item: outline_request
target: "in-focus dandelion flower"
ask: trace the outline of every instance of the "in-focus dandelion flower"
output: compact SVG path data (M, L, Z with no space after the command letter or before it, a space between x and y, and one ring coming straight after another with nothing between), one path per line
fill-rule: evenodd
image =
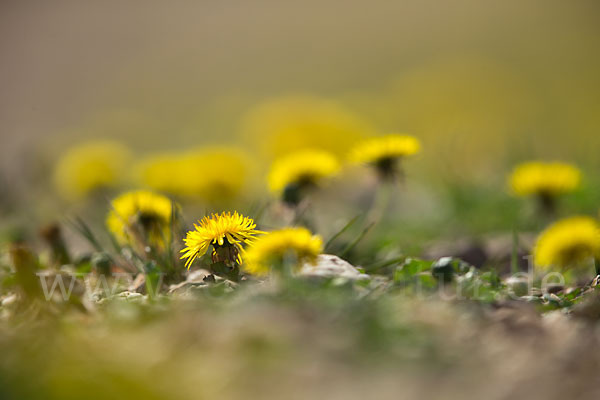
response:
M517 166L513 171L509 178L509 184L513 193L518 196L527 196L531 195L542 196L551 196L551 197L570 192L578 188L581 180L581 173L578 168L570 164L558 162L527 162Z
M387 178L396 176L400 171L399 161L404 158L417 154L420 150L421 146L419 140L412 136L396 134L391 134L380 137L369 139L362 142L355 146L350 153L349 158L351 162L359 164L368 164L374 166L382 178Z
M126 192L115 199L111 202L112 208L107 217L107 227L120 244L134 244L138 243L149 244L162 248L166 247L170 232L174 205L170 199L162 195L144 190Z
M284 201L291 204L297 204L300 200L305 190L311 188L316 187L326 179L332 177L340 171L340 165L336 157L325 151L308 149L292 153L275 161L272 166L268 178L269 189L274 193L281 196Z
M61 194L66 198L76 200L84 197L96 190L116 187L121 183L123 171L126 167L130 157L130 153L127 148L117 142L109 141L98 141L84 144L68 149L58 162L54 172L54 183Z
M279 269L290 267L296 270L306 263L315 263L319 254L323 251L323 241L319 236L313 235L307 228L286 228L268 233L260 238L247 249L244 255L245 263L243 267L249 273L257 275L266 275L273 269ZM291 264L286 266L286 262Z
M600 227L596 221L592 217L578 216L561 220L553 224L540 234L535 245L534 252L534 257L535 265L545 268L553 266L565 269L579 266L588 261L596 257L600 257Z
M212 245L212 259L213 263L222 262L229 265L238 265L242 263L241 254L244 244L250 243L255 239L255 235L264 233L256 229L256 225L253 219L241 215L237 213L224 212L220 214L212 214L210 217L206 216L194 225L195 229L188 232L184 241L186 247L181 251L183 253L182 259L187 259L185 264L188 270L195 259L204 255Z

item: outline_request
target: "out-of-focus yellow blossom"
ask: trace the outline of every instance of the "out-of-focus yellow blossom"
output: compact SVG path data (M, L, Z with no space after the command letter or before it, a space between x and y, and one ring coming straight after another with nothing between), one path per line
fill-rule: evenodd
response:
M215 202L230 199L239 195L242 191L250 175L251 163L247 154L238 149L223 147L210 147L191 152L187 157L185 163L186 171L181 173L186 176L188 183L193 182L192 187L193 191L198 193L200 197L208 201Z
M206 216L194 225L195 229L188 232L184 241L186 247L181 252L185 254L180 258L187 259L185 266L189 269L195 259L204 255L208 250L212 245L212 256L213 262L223 262L227 264L242 264L241 253L243 249L242 245L250 243L255 239L255 235L263 233L263 232L256 230L256 225L252 218L242 216L236 212L233 214L224 212L220 214L214 214L210 217Z
M134 179L140 186L147 187L154 190L175 195L183 195L182 190L188 186L182 187L181 173L183 169L182 156L175 153L164 153L143 158L136 163L133 168Z
M60 159L54 171L54 182L58 190L64 197L75 200L80 199L94 191L100 189L118 186L122 181L123 172L126 168L130 157L130 153L127 148L117 142L111 141L96 141L73 147L67 150Z
M558 162L527 162L517 166L513 171L509 178L509 185L512 193L518 196L527 196L532 195L552 197L575 190L579 186L581 179L581 173L578 168L570 164Z
M251 274L260 275L266 275L274 268L283 268L285 263L292 263L291 267L295 269L299 268L305 263L315 263L318 255L323 251L323 241L319 236L313 235L310 231L305 228L285 228L277 231L270 232L260 238L247 249L244 255L245 263L243 266L244 270Z
M179 154L173 153L151 156L139 162L136 166L135 173L141 184L150 188L180 196L198 197L209 202L214 202L231 199L239 195L242 191L247 181L250 167L249 157L242 151L234 148L220 147L208 147Z
M421 147L418 139L412 136L395 134L391 134L380 137L369 139L362 142L355 146L351 152L350 157L351 161L358 163L371 163L375 164L385 160L405 157L413 155L419 152Z
M412 136L396 134L391 134L380 137L369 139L359 143L351 150L349 157L351 162L359 164L369 164L374 166L383 177L394 176L398 171L398 160L415 154L419 152L421 147L419 140Z
M265 102L251 110L245 119L242 129L242 136L249 146L254 146L260 154L270 159L277 158L294 151L307 148L320 148L328 151L338 156L343 156L348 150L350 144L362 139L369 135L373 130L368 124L346 110L336 102L312 97L285 97Z
M325 179L333 176L338 173L340 169L340 165L336 157L328 152L321 150L312 150L308 149L292 153L277 160L272 165L268 178L269 189L274 193L280 195L285 194L286 190L294 189L292 191L302 190L305 188L316 186Z
M600 227L596 221L592 217L578 216L561 220L553 224L540 234L535 245L534 252L534 259L536 266L547 268L554 266L566 269L578 266L595 257L600 257Z
M144 190L138 190L125 193L114 199L111 203L112 208L107 217L107 226L120 244L127 244L146 243L162 248L166 247L170 235L171 223L174 205L170 199L162 195Z

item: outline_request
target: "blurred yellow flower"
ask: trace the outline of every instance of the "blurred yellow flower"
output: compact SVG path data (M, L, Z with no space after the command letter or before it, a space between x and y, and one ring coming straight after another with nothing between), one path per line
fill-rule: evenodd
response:
M220 214L214 214L210 217L206 216L199 221L198 224L194 224L195 229L188 232L184 241L186 247L180 252L184 253L181 259L187 259L185 264L188 270L195 259L204 255L208 250L212 245L212 260L214 263L219 262L223 262L227 264L242 264L241 253L243 249L242 245L250 243L255 239L255 235L263 233L257 230L253 219L241 215L236 212L233 215L229 212L224 212Z
M179 154L175 153L167 153L148 157L137 163L134 169L136 177L143 186L180 196L198 197L209 202L214 202L232 199L241 193L247 181L251 164L247 155L239 149L224 147L207 147Z
M170 234L172 214L174 206L169 198L149 191L139 190L125 193L114 199L111 203L112 208L108 215L106 223L108 228L120 244L134 244L139 243L155 245L161 248L166 247Z
M578 168L570 164L558 162L527 162L519 165L515 168L509 178L509 185L512 192L518 196L524 196L535 195L545 197L552 197L575 190L579 186L581 179L581 173Z
M362 142L353 148L350 155L350 160L357 163L372 163L376 164L385 160L405 157L413 155L419 152L421 147L418 139L412 136L396 134L391 134L380 137L369 139Z
M578 266L586 261L596 257L600 257L600 227L597 222L593 218L582 216L578 216L561 220L553 224L540 234L535 245L534 252L534 259L536 266L543 267L549 267L553 266L560 267L565 269Z
M188 195L183 190L187 190L189 186L184 184L183 180L180 175L183 170L182 156L175 153L163 153L146 157L136 162L133 168L134 181L141 186L154 190L175 195Z
M310 231L305 228L285 228L277 231L270 232L260 238L247 249L244 254L245 263L243 267L246 272L257 275L267 275L272 268L285 268L284 264L288 262L292 263L291 267L295 268L299 268L305 263L315 263L318 255L323 251L323 241L319 236L313 235Z
M248 179L252 165L247 154L239 149L224 147L208 147L190 153L187 158L184 166L186 170L181 172L186 176L188 183L195 182L192 186L193 190L202 198L210 202L215 202L230 199L240 195Z
M372 129L369 125L334 101L308 96L291 96L271 100L259 105L251 110L243 121L242 132L242 137L249 146L253 146L262 155L271 159L305 148L320 148L328 151L338 156L344 155L348 150L350 144L365 137L371 133Z
M369 139L359 143L351 150L349 157L351 162L359 164L369 164L374 166L380 173L383 177L394 176L398 171L398 160L415 154L419 152L421 147L419 140L412 136L396 134L391 134L380 137Z
M64 197L75 200L82 198L96 190L118 186L121 182L124 171L130 158L130 154L127 148L117 142L109 141L96 141L73 147L67 150L57 163L54 173L54 182L58 190Z
M340 168L340 164L334 155L322 150L312 150L308 149L292 153L277 160L273 163L268 176L268 182L269 188L274 194L283 195L286 201L286 192L291 190L295 192L310 187L316 186L325 179L333 176L339 172ZM297 202L296 194L291 198L287 199L292 203Z

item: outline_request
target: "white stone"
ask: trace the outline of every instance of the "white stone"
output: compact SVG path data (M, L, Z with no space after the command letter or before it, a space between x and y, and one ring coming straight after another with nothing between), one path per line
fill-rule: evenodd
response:
M364 274L348 262L334 255L323 254L318 256L316 264L312 265L308 263L304 264L301 269L299 274L300 276L334 278L342 278L354 280L370 279L369 275Z

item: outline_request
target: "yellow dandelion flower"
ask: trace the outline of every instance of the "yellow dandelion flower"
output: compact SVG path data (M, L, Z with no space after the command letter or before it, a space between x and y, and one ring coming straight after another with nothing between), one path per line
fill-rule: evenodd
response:
M191 188L203 199L210 202L217 202L234 198L242 192L250 174L251 164L248 155L240 149L224 147L207 147L189 153L184 164L184 174L188 183L193 182L197 183Z
M309 96L287 96L266 101L251 109L242 122L242 137L246 143L264 157L269 159L278 158L291 152L306 148L319 148L330 152L340 157L349 150L349 145L368 136L373 130L370 125L335 101Z
M592 218L583 216L578 216L561 220L548 227L538 238L534 250L534 259L537 266L544 267L557 266L565 269L578 266L590 259L600 256L600 227L596 221Z
M198 224L194 224L195 229L188 232L184 241L186 247L180 252L184 253L181 259L187 259L185 264L188 270L195 259L204 255L208 250L212 245L212 258L214 263L219 262L224 262L227 264L242 264L241 253L243 249L242 245L250 243L255 239L255 235L264 233L256 229L256 225L251 218L242 216L236 212L233 214L224 212L220 214L214 214L210 217L206 216L199 221Z
M282 268L284 263L291 261L294 268L299 268L305 263L315 263L318 255L323 251L323 241L319 236L313 235L310 231L305 228L285 228L280 230L271 232L263 236L254 243L246 250L244 255L245 263L243 267L245 271L252 274L259 275L267 275L272 268Z
M157 191L167 193L174 195L187 195L188 186L183 183L181 177L181 173L184 169L181 160L181 155L174 153L163 153L149 156L139 160L133 167L134 182L139 185Z
M171 200L165 196L148 191L140 190L125 193L114 199L111 203L112 208L108 215L106 223L108 228L120 244L148 243L162 248L166 246L166 241L169 237L173 210L173 205Z
M225 201L237 197L242 191L248 178L250 167L249 156L239 149L224 147L209 147L183 153L168 153L151 156L139 161L134 168L137 181L142 185L152 189L180 196L196 197L210 202Z
M283 195L285 201L291 203L297 203L299 199L298 192L308 188L316 186L321 183L324 179L329 178L338 173L340 169L340 165L335 156L325 151L319 150L303 150L290 154L275 161L272 166L268 176L268 182L269 188L274 194Z
M573 165L559 162L527 162L517 166L513 171L509 178L509 185L512 193L518 196L524 196L535 195L545 197L552 197L575 190L579 186L581 179L581 173L579 169Z
M382 176L386 177L398 174L398 160L419 153L421 146L419 140L412 136L396 134L391 134L380 137L369 139L357 144L350 153L349 158L351 162L358 164L369 164L375 166Z
M118 186L121 182L122 174L130 158L130 154L127 148L117 142L109 141L97 141L88 143L71 148L63 155L57 164L54 173L54 183L61 194L66 198L76 200L82 198L96 190Z

